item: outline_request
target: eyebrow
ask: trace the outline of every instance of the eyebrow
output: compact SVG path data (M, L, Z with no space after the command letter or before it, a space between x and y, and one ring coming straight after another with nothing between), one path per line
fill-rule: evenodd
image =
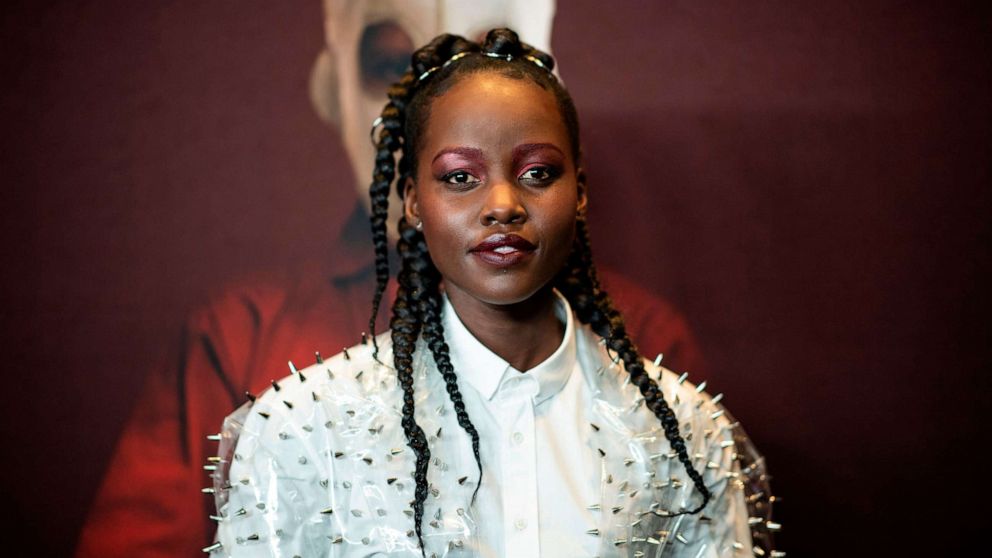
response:
M529 144L523 144L514 148L512 154L513 160L516 161L536 151L547 149L553 150L563 157L564 157L564 153L556 145L549 143L533 143Z
M438 152L432 160L432 163L437 161L441 157L447 154L456 154L468 158L478 160L484 160L484 155L482 149L467 147L454 147L452 148L445 148Z

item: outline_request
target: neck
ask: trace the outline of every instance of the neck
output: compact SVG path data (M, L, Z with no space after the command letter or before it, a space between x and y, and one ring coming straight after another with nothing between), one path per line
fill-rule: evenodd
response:
M525 301L508 305L496 305L480 301L456 289L448 290L448 296L459 318L468 330L486 347L505 360L517 370L526 372L551 356L560 345L564 332L564 326L555 315L555 296L550 286L542 289Z

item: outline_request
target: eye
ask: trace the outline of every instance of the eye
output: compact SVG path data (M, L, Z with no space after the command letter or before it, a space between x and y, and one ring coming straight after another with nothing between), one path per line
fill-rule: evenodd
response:
M468 185L478 183L480 180L468 172L464 171L454 171L441 177L442 181L450 184L461 185Z
M551 167L535 166L525 170L520 176L521 181L522 180L537 182L547 182L555 178L556 178L556 172Z

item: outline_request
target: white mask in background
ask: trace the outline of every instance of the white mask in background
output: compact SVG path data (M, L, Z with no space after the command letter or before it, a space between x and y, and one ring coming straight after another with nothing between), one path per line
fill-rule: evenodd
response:
M545 52L550 52L551 33L556 0L324 0L324 25L325 45L311 72L310 97L320 118L339 129L354 173L352 181L367 209L369 204L367 192L371 179L374 151L370 138L371 123L380 113L386 101L386 89L407 69L412 51L442 33L453 33L477 41L491 28L506 27L514 29L524 41ZM398 198L394 193L390 203L391 228L401 212Z

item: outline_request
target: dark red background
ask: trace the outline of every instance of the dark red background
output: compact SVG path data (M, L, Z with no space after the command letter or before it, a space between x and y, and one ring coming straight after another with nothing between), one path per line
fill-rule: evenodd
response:
M978 537L967 503L983 497L985 420L979 408L988 392L990 203L990 19L976 7L887 2L603 2L561 1L553 45L583 118L593 199L592 227L599 258L673 299L689 317L711 362L711 381L769 458L782 503L783 545L792 556L881 555L953 554ZM2 520L41 555L68 554L121 426L150 362L167 349L186 311L233 277L329 251L331 226L351 208L351 176L341 144L310 110L306 90L309 68L322 42L319 2L103 2L5 4L2 27L2 295L4 382Z

